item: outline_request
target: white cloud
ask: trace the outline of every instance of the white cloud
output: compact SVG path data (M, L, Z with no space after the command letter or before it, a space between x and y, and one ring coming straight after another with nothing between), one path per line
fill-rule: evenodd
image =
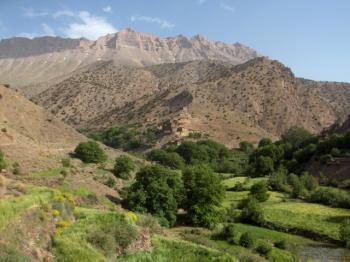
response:
M43 35L48 36L55 36L55 32L54 31L50 26L45 23L42 23L41 25L42 27Z
M104 35L117 32L118 31L113 25L109 23L102 17L95 16L86 11L80 11L79 13L75 14L80 21L69 24L68 27L64 28L63 29L64 34L69 37L73 38L77 38L84 37L90 39L96 39L101 36Z
M139 21L143 21L149 23L154 23L158 24L161 28L172 28L176 25L166 20L161 19L157 17L143 16L134 15L130 17L132 22Z
M38 11L34 9L31 7L27 8L24 8L24 12L23 15L27 17L32 17L30 18L37 17L48 16L49 14L48 12L44 11Z
M74 12L68 9L63 9L65 10L61 10L54 12L52 16L55 18L57 18L63 16L68 16L73 17L75 15Z
M113 11L111 6L107 6L101 9L103 10L103 11L108 13L112 13L112 11Z
M220 3L220 7L227 11L234 12L235 10L235 8L234 7L224 3Z

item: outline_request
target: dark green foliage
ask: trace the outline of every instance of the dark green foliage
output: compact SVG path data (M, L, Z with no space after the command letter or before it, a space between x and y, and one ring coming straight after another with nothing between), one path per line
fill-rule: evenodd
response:
M242 234L240 238L239 243L240 245L246 248L253 248L254 246L254 241L255 243L253 235L250 232L246 232Z
M308 141L313 138L313 136L310 132L303 128L296 126L294 126L289 129L282 135L282 139L283 141L291 144L294 148L298 148L304 143L307 141Z
M315 177L311 175L307 172L303 172L300 178L300 180L302 184L307 190L312 191L316 189L319 186L318 181Z
M240 205L241 209L242 207L241 220L248 223L255 224L259 225L263 223L264 221L263 213L258 201L258 200L253 197L249 196L247 199L243 200Z
M130 179L131 175L131 172L135 170L135 165L131 158L125 155L122 155L116 159L115 164L113 170L113 174L118 177L124 179Z
M258 146L258 147L262 147L266 146L271 145L273 144L271 140L272 139L266 138L262 138L259 143Z
M337 148L332 148L331 152L329 153L333 156L331 157L341 157L341 151Z
M239 143L239 149L244 152L248 154L252 153L254 150L254 145L252 143L245 141L243 141Z
M90 141L86 142L82 142L76 147L74 152L76 157L80 159L84 162L87 163L96 163L105 162L107 159L107 157L103 150L95 141Z
M293 157L295 159L300 163L306 162L306 161L310 160L317 150L317 145L313 144L310 144L305 147L294 152Z
M350 248L350 220L348 219L347 219L343 221L340 228L340 238L344 243L347 248Z
M206 148L202 147L196 143L188 141L184 141L176 150L176 152L184 159L187 164L192 164L200 162L207 162L209 161L209 157Z
M251 187L250 191L250 195L255 198L260 202L265 202L269 197L268 188L266 182L262 181L263 182L256 183Z
M61 160L62 166L67 168L71 166L71 159L68 157L66 157Z
M191 166L184 171L183 178L186 197L184 202L184 206L187 211L188 220L195 225L198 225L207 227L211 227L218 223L222 219L222 215L219 209L221 207L221 203L225 195L224 187L222 185L217 175L214 174L210 168L202 165L195 166Z
M330 206L335 207L349 208L350 206L350 198L349 193L346 192L342 190L333 188L324 188L320 187L312 193L309 199L312 202L319 203Z
M220 235L220 239L221 238L232 244L237 244L236 241L236 240L240 234L239 232L233 224L227 224L223 229Z
M261 176L267 176L273 173L274 169L274 166L273 161L270 157L266 156L259 156L256 161L255 167L252 175L256 177Z
M283 240L281 240L275 243L274 246L278 248L283 250L287 249L287 242L284 238Z
M287 173L288 173L286 169L282 167L281 167L273 173L270 177L268 182L270 187L274 190L282 192L292 193L292 189L288 183L288 178Z
M272 250L272 246L268 243L264 242L260 242L256 248L256 251L260 254L264 256L267 256L270 252Z
M115 180L113 178L109 177L108 178L104 184L111 188L114 188L116 184Z
M334 159L332 155L330 154L324 154L326 155L321 155L319 159L320 159L321 163L325 164L329 164L327 163L334 161Z
M6 168L7 166L7 164L4 158L4 155L2 151L0 149L0 170Z
M88 132L88 137L101 142L111 147L115 148L119 148L125 150L131 150L150 147L154 145L156 141L157 137L157 130L153 128L150 128L143 132L139 131L132 127L120 126L122 127L115 127L109 128L105 130Z
M147 160L156 162L157 163L168 167L172 169L182 169L184 166L184 161L183 159L178 153L174 152L168 152L164 150L160 149L155 149L149 152L148 152L146 156Z
M159 165L150 165L142 168L136 175L136 182L129 188L126 201L128 208L137 212L152 214L158 218L163 226L171 226L175 224L177 210L179 205L183 199L183 183L180 175L177 173L169 169Z

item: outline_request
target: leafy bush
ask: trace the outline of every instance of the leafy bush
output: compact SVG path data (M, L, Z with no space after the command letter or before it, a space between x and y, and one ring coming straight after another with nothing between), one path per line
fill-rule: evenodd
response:
M93 141L89 141L87 142L81 142L75 149L75 156L83 161L83 162L88 163L97 163L104 162L107 160L107 156L97 143Z
M350 248L350 220L348 219L345 219L341 225L340 230L340 238L344 243L347 248Z
M191 166L184 171L183 177L186 196L184 203L184 206L187 211L187 217L193 224L207 227L211 227L218 223L222 218L220 207L225 195L225 190L218 176L214 174L210 168L202 165L198 165L196 166Z
M115 222L103 225L102 228L97 229L89 234L87 240L96 247L103 251L106 256L110 255L117 251L117 253L123 252L127 246L131 244L138 237L138 233L134 226L128 224L125 220L121 221L115 221Z
M308 173L309 172L303 172L300 178L300 180L302 184L307 190L312 191L316 189L319 186L317 178L316 178Z
M4 158L4 155L2 151L0 149L0 170L6 168L7 166L7 164Z
M143 214L141 215L140 215L138 220L136 222L137 225L142 227L144 228L148 228L151 234L160 233L161 229L161 228L157 219L151 215L149 214Z
M258 200L253 197L249 196L249 197L241 202L240 207L242 208L241 219L243 221L248 223L260 225L264 222L264 218L262 210L259 204Z
M252 153L254 149L254 145L252 143L245 141L243 141L239 143L239 149L244 152L248 154Z
M115 164L113 170L113 174L118 177L124 179L130 179L131 173L131 172L135 170L135 166L134 163L131 158L125 155L122 155L116 159Z
M284 238L283 240L278 241L273 245L276 247L283 250L287 249L287 242Z
M256 183L251 187L250 191L250 195L255 198L260 202L265 202L269 197L269 195L267 185L265 181L260 182Z
M256 251L260 254L266 256L267 256L272 249L272 246L269 244L265 242L261 242L261 244L260 242L256 248Z
M157 217L163 226L171 226L175 224L177 209L183 198L183 182L179 174L169 169L159 165L150 165L142 168L136 175L136 181L128 190L126 198L126 204L128 208L136 212L145 213L149 213Z
M350 198L349 193L345 192L345 191L333 188L322 188L320 187L312 193L309 199L311 202L320 203L326 205L328 205L334 207L338 207L349 208L350 206Z
M240 245L246 248L252 248L254 245L254 239L253 235L249 232L246 232L242 234L240 238L239 243Z
M232 244L237 244L236 241L236 240L240 234L239 232L233 224L228 224L230 225L227 225L223 228L221 233L220 236L223 239Z
M266 146L271 145L273 144L271 140L272 139L266 138L262 138L259 142L258 147L262 147Z
M66 158L62 158L61 162L63 167L66 167L67 168L71 166L71 159L68 157L64 157Z
M294 148L298 148L305 142L313 138L313 136L310 132L303 128L296 126L294 126L290 128L282 135L282 140L291 144Z
M274 171L274 164L272 158L267 156L259 156L256 161L255 164L255 169L253 172L253 176L258 177L262 176L266 176L271 175Z
M178 153L174 152L168 152L164 150L160 149L155 149L151 151L146 155L147 160L156 162L157 163L168 167L174 169L182 169L184 166L184 161L183 159Z

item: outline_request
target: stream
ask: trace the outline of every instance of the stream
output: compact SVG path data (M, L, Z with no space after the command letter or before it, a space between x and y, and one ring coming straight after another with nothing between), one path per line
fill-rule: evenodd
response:
M302 261L307 261L307 259L315 260L321 262L346 262L350 261L350 250L348 249L337 246L332 245L328 245L324 244L326 245L311 245L304 247L304 248L299 254L300 257Z

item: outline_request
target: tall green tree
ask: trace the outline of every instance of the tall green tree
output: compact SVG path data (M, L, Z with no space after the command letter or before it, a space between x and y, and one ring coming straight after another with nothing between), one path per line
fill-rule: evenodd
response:
M88 163L97 163L104 162L107 160L107 156L101 147L94 141L89 141L85 142L82 142L76 147L74 152L76 157L82 160L83 162Z
M185 192L186 198L185 196L184 206L187 211L187 216L190 222L196 225L208 227L211 227L218 223L222 218L220 210L222 202L223 201L225 192L220 180L216 174L209 168L203 165L190 166L185 170L183 176Z
M157 217L163 226L172 226L176 221L176 216L179 205L182 202L184 194L183 187L183 182L179 174L165 167L158 165L151 165L141 168L140 170L136 175L136 182L129 188L125 202L128 208L134 211L144 213L149 213Z

